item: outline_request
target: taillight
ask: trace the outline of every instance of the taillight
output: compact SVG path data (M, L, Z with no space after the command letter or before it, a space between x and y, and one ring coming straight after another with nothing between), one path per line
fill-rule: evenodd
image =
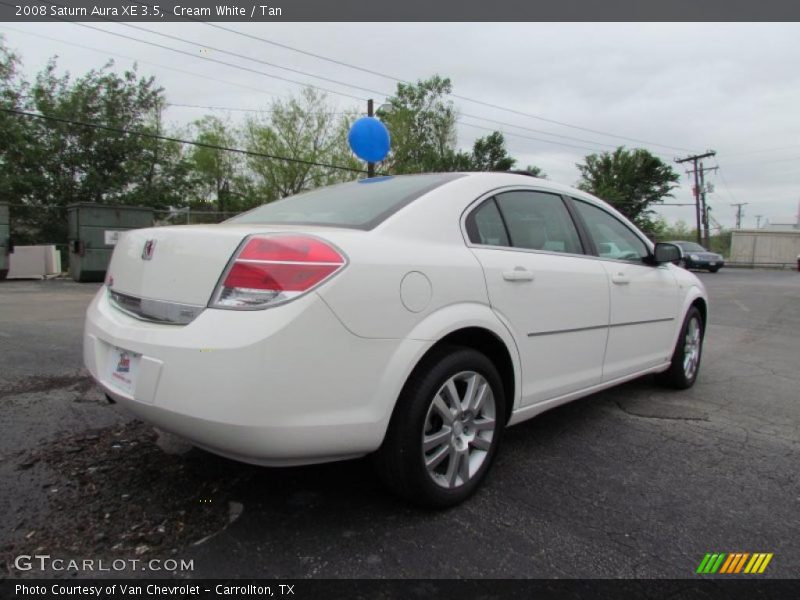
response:
M248 238L240 247L216 289L209 305L213 307L236 309L260 309L289 301L317 286L343 268L346 263L345 257L331 245L317 238L303 235L255 235Z

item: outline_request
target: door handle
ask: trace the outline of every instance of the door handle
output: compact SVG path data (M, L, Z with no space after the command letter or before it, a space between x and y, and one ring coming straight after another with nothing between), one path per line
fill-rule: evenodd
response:
M612 283L619 285L626 285L630 283L630 278L626 274L622 273L617 273L611 277Z
M507 281L532 281L534 278L534 274L525 268L520 266L516 266L513 270L507 270L502 273L503 278Z

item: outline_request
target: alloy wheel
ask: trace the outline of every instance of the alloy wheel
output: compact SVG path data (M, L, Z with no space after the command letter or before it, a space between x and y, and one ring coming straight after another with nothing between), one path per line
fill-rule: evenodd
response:
M692 318L687 325L684 341L684 350L683 363L684 373L687 379L691 380L694 376L697 370L699 364L701 349L701 334L702 330L698 318Z
M463 371L449 378L434 396L427 411L422 438L422 454L428 474L435 483L441 487L450 489L460 487L473 478L485 461L491 448L496 426L496 408L494 394L489 382L480 374L474 371Z

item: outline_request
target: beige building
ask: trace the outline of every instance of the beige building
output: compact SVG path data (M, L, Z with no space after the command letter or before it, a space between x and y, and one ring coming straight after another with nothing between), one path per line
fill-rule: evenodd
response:
M796 267L800 250L800 229L788 228L784 230L770 229L741 229L733 231L729 263L745 265L779 267L783 266Z

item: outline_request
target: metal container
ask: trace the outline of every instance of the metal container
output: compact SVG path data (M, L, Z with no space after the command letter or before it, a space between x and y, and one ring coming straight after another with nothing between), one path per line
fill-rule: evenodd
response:
M0 280L5 279L9 268L9 255L11 250L10 245L10 224L9 207L7 203L0 203Z
M109 262L120 232L139 228L152 227L154 219L153 210L145 207L104 205L88 203L68 205L68 234L70 258L69 265L71 278L77 282L100 282L104 280Z

